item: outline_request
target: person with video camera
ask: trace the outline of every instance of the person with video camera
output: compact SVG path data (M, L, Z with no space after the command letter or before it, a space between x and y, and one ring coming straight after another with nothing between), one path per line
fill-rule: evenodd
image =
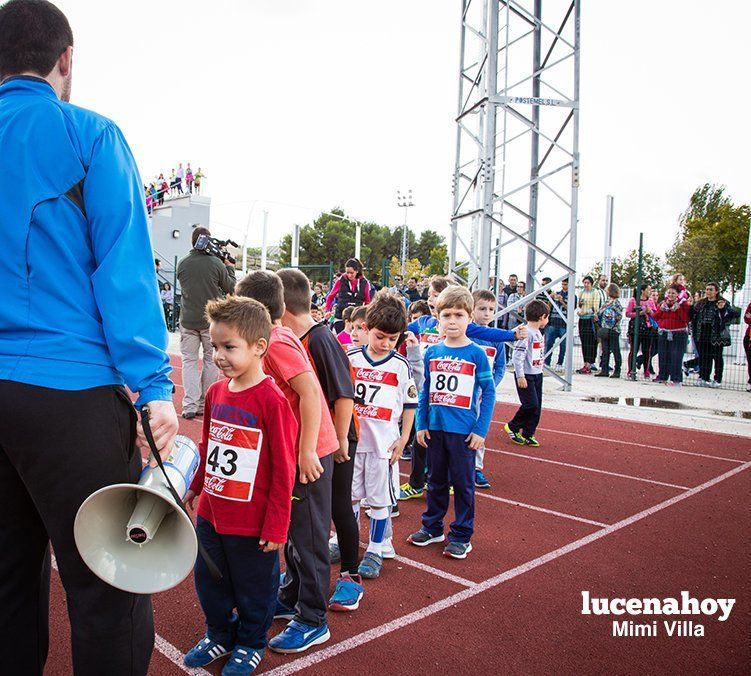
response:
M142 441L136 412L124 385L138 395L136 407L148 412L159 455L167 459L179 427L172 400L166 329L159 296L141 179L127 142L113 121L71 104L73 36L68 20L58 8L44 0L13 0L0 5L0 227L4 239L0 264L0 468L0 631L5 647L0 663L2 674L42 675L48 652L51 560L50 542L66 596L71 628L72 662L67 673L145 676L155 641L151 596L127 593L105 583L86 566L74 542L74 521L79 507L94 491L112 484L137 482L142 470Z
M184 395L182 405L182 418L192 419L203 414L205 395L211 384L217 380L219 372L213 361L213 351L209 335L209 324L204 315L207 303L211 300L223 298L226 293L233 293L236 282L234 260L226 251L220 242L213 240L207 227L194 227L191 240L193 248L178 264L177 275L181 290L180 347L182 358ZM203 369L199 374L199 353L202 349Z

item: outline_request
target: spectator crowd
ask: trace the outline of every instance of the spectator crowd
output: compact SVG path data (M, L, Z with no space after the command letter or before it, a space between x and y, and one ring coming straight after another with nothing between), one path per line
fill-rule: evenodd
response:
M200 195L202 182L205 176L200 167L194 172L189 161L185 169L181 162L176 169L172 168L167 176L162 172L144 187L144 192L147 210L150 215L156 206L162 206L166 197L174 197L185 194L193 194Z

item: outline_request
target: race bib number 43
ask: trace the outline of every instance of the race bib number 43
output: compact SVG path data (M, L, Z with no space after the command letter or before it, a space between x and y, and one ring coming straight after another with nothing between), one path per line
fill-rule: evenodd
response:
M205 469L204 490L212 496L235 501L249 502L252 497L260 454L262 439L261 430L228 423L211 419Z
M475 382L475 373L476 367L475 363L461 360L443 359L430 359L430 404L447 406L465 409L471 408Z

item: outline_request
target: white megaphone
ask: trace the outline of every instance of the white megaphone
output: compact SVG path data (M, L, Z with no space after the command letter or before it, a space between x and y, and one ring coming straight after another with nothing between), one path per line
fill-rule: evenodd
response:
M151 594L172 588L185 579L194 567L198 549L197 537L190 517L176 502L160 468L147 466L143 471L138 484L116 484L99 489L87 498L78 510L74 524L74 538L80 554L86 564L100 579L123 591L142 594ZM194 442L185 436L178 435L172 453L164 463L164 469L180 498L184 497L196 472L199 460L198 450Z

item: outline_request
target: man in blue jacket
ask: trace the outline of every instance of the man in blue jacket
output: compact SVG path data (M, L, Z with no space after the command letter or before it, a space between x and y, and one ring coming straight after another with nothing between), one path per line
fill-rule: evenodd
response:
M166 458L178 428L172 400L166 329L160 306L140 177L127 144L116 124L96 114L69 104L73 37L66 17L46 0L12 0L0 6L0 227L3 242L0 257L0 464L0 632L4 645L0 671L10 674L41 674L47 655L51 541L66 594L72 633L73 671L77 674L146 674L154 640L150 597L121 592L99 580L84 564L73 541L73 521L80 505L93 491L113 483L138 481L142 456L136 449L136 437L143 448L136 412L123 385L138 394L137 407L148 405L157 446Z

